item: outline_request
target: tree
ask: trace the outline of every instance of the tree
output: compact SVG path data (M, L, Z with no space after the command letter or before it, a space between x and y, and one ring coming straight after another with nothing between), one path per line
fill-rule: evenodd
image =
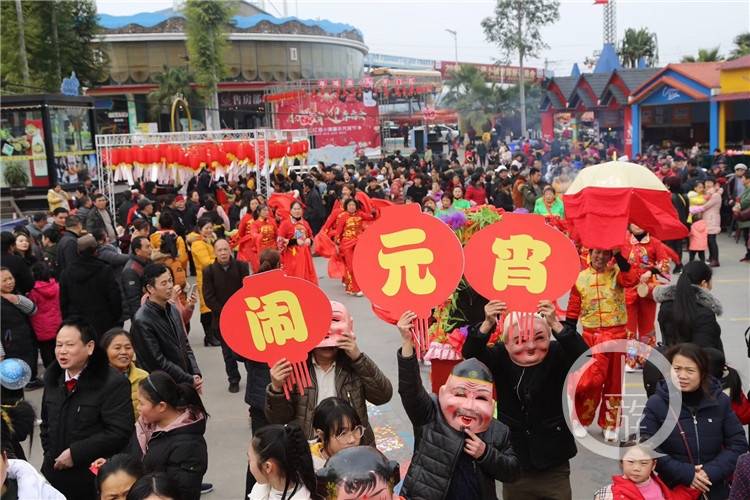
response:
M218 108L218 85L225 73L223 61L223 55L228 42L226 31L231 22L235 3L227 1L201 0L187 0L184 11L186 22L187 45L191 68L195 74L197 83L202 86L201 91L202 95L209 104L206 109L206 128L215 130L220 128Z
M487 17L481 23L487 41L494 43L499 47L506 61L513 55L518 55L520 80L519 85L521 125L523 137L527 137L524 68L524 58L536 56L539 50L547 47L542 38L540 28L559 20L559 2L555 0L497 0L493 17Z
M0 27L0 77L3 86L15 92L58 92L62 79L74 70L82 86L93 87L105 77L107 61L91 42L98 31L96 5L93 0L71 0L67 1L44 2L30 1L0 2L0 16L2 20ZM24 56L28 66L28 81L24 77ZM16 6L20 4L21 8L19 16Z
M169 68L165 65L162 72L154 77L154 83L158 83L158 88L148 94L147 98L149 103L149 113L152 120L159 120L160 115L164 112L170 112L172 103L174 97L179 94L185 98L192 107L198 104L198 95L191 86L192 77L185 68L179 67L175 67Z
M655 33L651 33L647 28L641 28L637 30L629 27L625 32L619 51L620 58L624 67L637 68L640 59L644 58L649 67L654 66L657 61L657 50L656 37Z
M734 40L735 47L730 54L729 59L734 59L748 55L750 55L750 32L748 32L737 35Z
M489 85L478 68L472 65L460 65L457 71L452 72L449 79L446 83L448 90L444 99L444 104L455 108L461 121L460 128L465 129L470 127L478 131L490 122L491 117L497 110L495 99L495 85Z
M691 62L715 62L724 60L724 57L719 54L719 46L709 49L699 49L698 55L697 57L691 56L684 56L680 62L686 63Z

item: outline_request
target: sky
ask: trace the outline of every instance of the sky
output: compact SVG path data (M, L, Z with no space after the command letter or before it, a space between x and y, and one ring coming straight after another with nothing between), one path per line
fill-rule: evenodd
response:
M495 2L491 0L326 0L287 0L288 14L305 19L324 19L351 24L361 31L370 52L401 56L454 61L454 40L446 29L456 30L458 34L458 59L463 62L490 63L501 57L497 49L485 40L480 24L482 19L491 15ZM750 31L750 0L617 0L617 26L618 40L622 38L625 29L645 27L657 34L660 65L679 61L683 55L696 55L699 48L719 47L723 55L733 48L732 40L737 34ZM547 67L560 77L568 74L576 61L584 72L583 60L602 47L602 7L593 4L593 0L560 0L560 21L543 29L542 35L549 48L544 49L526 65ZM97 0L99 12L117 15L126 15L163 9L173 6L173 0ZM265 11L280 17L284 4L283 0L265 1Z

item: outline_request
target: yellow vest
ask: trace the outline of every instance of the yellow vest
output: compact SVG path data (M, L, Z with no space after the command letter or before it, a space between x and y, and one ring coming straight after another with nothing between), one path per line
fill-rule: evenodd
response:
M614 267L609 268L600 274L592 268L588 268L580 272L576 282L576 287L581 296L581 304L580 321L584 328L595 328L627 325L627 314L624 290L617 282L618 269Z

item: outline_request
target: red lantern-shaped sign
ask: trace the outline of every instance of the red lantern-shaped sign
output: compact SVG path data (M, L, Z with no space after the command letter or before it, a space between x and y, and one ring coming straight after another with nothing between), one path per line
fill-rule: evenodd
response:
M510 311L531 313L536 311L539 300L556 300L570 290L580 271L579 257L574 245L563 233L546 224L542 216L527 214L507 214L502 215L502 220L485 228L473 235L464 249L466 262L465 277L473 289L489 300L500 300L506 303Z
M241 289L234 293L225 304L220 317L220 329L222 337L233 351L245 358L272 366L283 357L293 365L293 375L285 386L287 396L295 382L300 393L311 384L306 362L309 352L321 342L328 332L331 324L332 312L330 301L322 290L307 280L287 276L280 270L273 270L245 278Z
M463 270L463 255L461 245L455 234L447 225L437 218L421 213L418 204L383 207L381 217L362 234L354 253L354 272L358 283L366 296L392 317L399 318L407 309L412 311L420 318L415 325L415 340L418 352L426 350L427 332L426 323L432 308L442 303L453 293L461 278Z

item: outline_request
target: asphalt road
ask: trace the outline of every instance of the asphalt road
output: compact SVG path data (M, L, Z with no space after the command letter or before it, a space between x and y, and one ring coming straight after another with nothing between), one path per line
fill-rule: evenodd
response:
M209 448L209 468L204 480L214 484L214 491L203 498L219 500L242 499L244 490L246 463L246 449L251 436L247 408L243 400L245 381L243 377L240 394L228 394L220 347L207 348L202 345L202 332L197 313L192 318L190 339L204 375L204 401L211 415L208 424L206 438ZM354 318L354 326L360 348L374 359L394 384L394 399L388 404L371 410L371 418L380 449L406 467L410 458L413 441L411 427L396 392L397 382L396 349L400 345L398 331L373 316L368 299L346 296L340 283L325 276L326 262L321 259L315 259L321 286L331 299L345 303ZM742 247L724 234L719 236L722 267L715 269L713 292L723 304L724 313L720 320L723 340L729 364L740 370L747 391L750 381L750 367L743 334L750 324L750 265L738 262L744 253ZM575 499L590 499L598 488L607 483L618 470L616 462L595 455L579 446L579 452L572 462L572 484ZM626 379L626 392L636 394L643 393L639 375L629 374ZM30 458L34 466L41 467L41 446L36 439ZM38 390L27 395L38 409L43 391ZM423 369L424 380L428 382L428 371Z

